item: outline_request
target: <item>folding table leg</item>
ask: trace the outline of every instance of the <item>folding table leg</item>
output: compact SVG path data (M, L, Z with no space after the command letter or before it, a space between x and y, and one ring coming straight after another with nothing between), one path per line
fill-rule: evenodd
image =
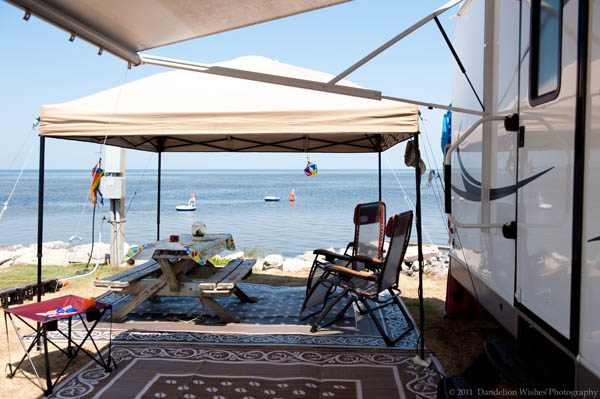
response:
M110 346L107 360L106 362L101 354L101 352L93 338L92 333L99 322L106 312L106 308L99 316L95 321L91 328L88 328L82 318L81 313L79 316L82 322L82 325L86 331L86 335L79 345L77 345L76 353L80 350L89 357L101 366L108 372L112 371L110 365L111 357ZM85 343L88 338L93 345L96 351L97 357L101 360L98 360L91 354L83 348L83 344ZM112 342L109 337L109 346ZM108 333L111 334L111 331Z
M68 320L68 342L67 353L68 357L72 357L73 356L72 345L72 317L69 317Z
M8 328L7 317L10 319L11 323L21 345L25 353L23 357L14 369L12 367L9 359L9 368L10 372L8 376L10 378L14 377L17 371L20 367L24 360L27 358L37 378L39 387L44 390L42 381L37 371L29 354L33 348L40 340L41 334L40 330L36 331L36 336L28 348L26 348L23 342L23 339L19 333L17 328L11 315L5 312L5 322L7 338L8 343ZM8 349L10 359L10 346Z
M29 358L29 354L33 348L36 344L40 344L41 346L41 339L40 341L41 333L42 332L36 332L36 336L28 348L26 350L25 348L22 342L21 342L24 352L25 352L21 359L17 365L9 376L11 378L15 375L17 370L19 369L26 358L28 358L30 363L33 361Z
M43 337L44 355L46 372L47 388L44 392L45 396L49 396L53 392L53 387L50 369L49 355L48 351L47 336L47 331L44 325L43 327L42 325Z

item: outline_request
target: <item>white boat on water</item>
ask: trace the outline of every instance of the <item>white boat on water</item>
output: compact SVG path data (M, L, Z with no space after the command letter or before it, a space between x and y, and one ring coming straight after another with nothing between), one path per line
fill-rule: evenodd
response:
M196 207L195 206L185 205L178 205L177 207L176 205L176 210L179 211L195 211L196 209Z

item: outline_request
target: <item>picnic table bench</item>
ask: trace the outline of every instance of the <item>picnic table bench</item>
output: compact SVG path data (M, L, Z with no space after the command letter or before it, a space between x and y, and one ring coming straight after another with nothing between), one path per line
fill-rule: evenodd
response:
M106 288L118 292L128 287L131 283L151 276L160 270L160 266L155 260L150 260L140 265L109 277L106 277L100 280L95 280L94 283L95 287Z
M252 274L252 268L256 261L255 259L247 259L245 260L237 259L229 262L229 263L207 279L199 283L198 286L201 292L200 296L202 303L214 311L222 321L238 323L239 319L235 318L213 299L217 297L228 297L234 294L244 303L255 303L259 299L255 297L249 297L236 285L243 279L245 279Z
M121 321L143 302L156 296L196 296L224 322L240 322L227 311L213 298L226 297L236 295L241 301L250 303L257 302L257 298L247 296L237 285L242 280L251 275L256 259L238 259L232 260L226 265L222 267L216 267L208 262L204 265L200 266L190 259L183 259L172 264L169 259L172 254L168 251L156 250L152 260L131 269L94 282L95 287L106 288L114 292L124 295L136 295L131 300L115 312L112 321Z

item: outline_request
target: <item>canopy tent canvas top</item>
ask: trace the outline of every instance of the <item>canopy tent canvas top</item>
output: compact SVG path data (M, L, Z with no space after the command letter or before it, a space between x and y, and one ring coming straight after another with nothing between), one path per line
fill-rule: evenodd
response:
M379 101L255 81L180 70L158 74L73 101L60 104L42 106L40 113L40 136L104 143L120 147L159 152L212 152L216 151L259 152L332 152L343 153L383 151L419 132L417 105L385 100ZM331 75L274 61L263 57L249 56L213 65L320 82L331 81ZM360 88L353 83L342 81L339 85Z

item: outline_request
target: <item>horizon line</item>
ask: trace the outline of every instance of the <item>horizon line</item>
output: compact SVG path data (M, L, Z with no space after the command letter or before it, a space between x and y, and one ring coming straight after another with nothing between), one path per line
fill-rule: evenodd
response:
M298 171L298 168L164 168L160 170L183 171L279 171L283 170L288 171ZM319 171L358 171L362 170L377 171L379 168L320 168ZM44 171L88 171L93 168L45 168ZM403 167L399 168L382 168L381 171L404 170L411 170L411 167ZM130 170L159 170L156 168L126 168L125 171ZM21 170L16 168L12 168L10 169L0 169L0 172L13 171L17 172ZM23 169L24 172L39 171L39 169L35 168L33 169Z

